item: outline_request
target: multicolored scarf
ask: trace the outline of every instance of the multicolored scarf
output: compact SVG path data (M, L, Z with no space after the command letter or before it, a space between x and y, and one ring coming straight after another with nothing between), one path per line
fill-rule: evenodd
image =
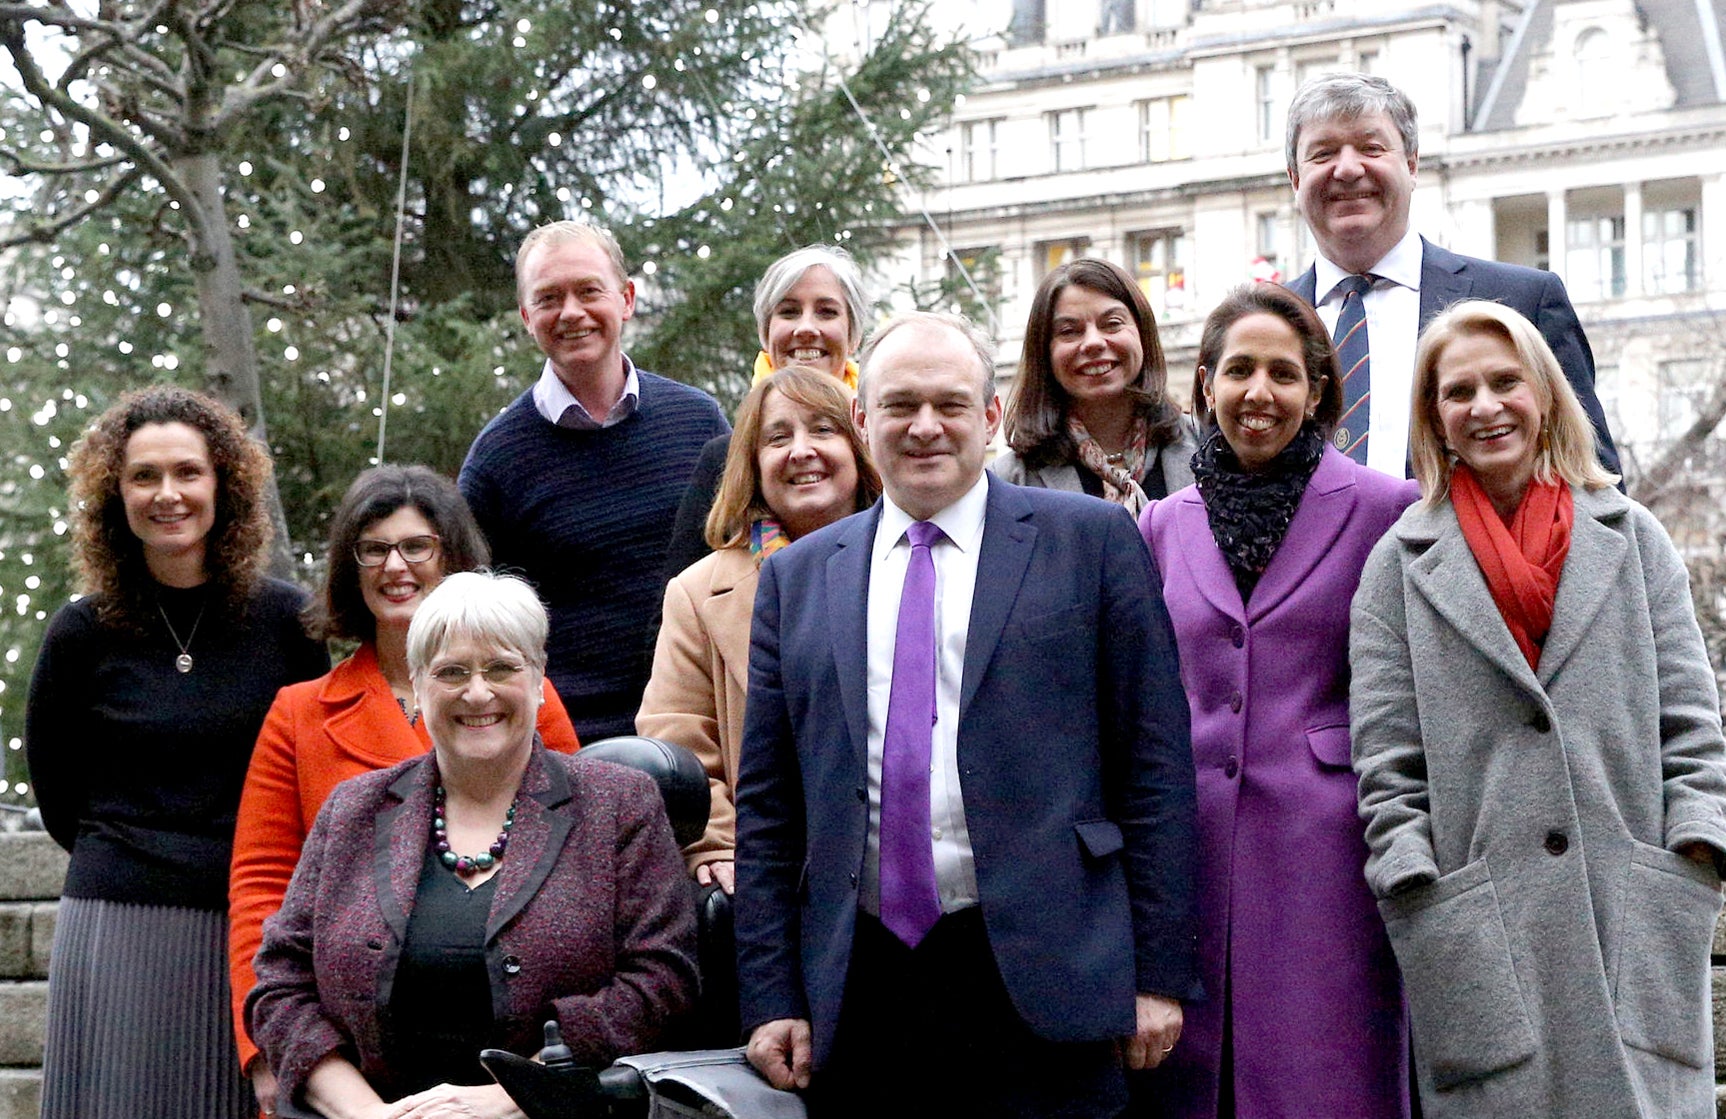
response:
M1466 542L1475 558L1504 622L1532 669L1537 669L1542 646L1551 628L1558 585L1571 540L1574 518L1574 500L1569 485L1559 481L1531 480L1508 526L1498 513L1477 476L1467 465L1458 463L1450 478L1450 497Z
M751 385L758 383L776 371L767 351L760 351L755 362ZM854 361L847 359L840 378L852 392L856 392L860 370Z
M1077 416L1068 415L1067 430L1075 445L1081 463L1103 481L1103 499L1124 506L1135 518L1150 501L1138 481L1144 469L1148 439L1148 425L1141 419L1134 419L1127 444L1116 462L1111 462L1108 454L1092 436Z
M775 519L763 517L752 522L750 528L749 549L758 566L769 556L790 544L792 539Z

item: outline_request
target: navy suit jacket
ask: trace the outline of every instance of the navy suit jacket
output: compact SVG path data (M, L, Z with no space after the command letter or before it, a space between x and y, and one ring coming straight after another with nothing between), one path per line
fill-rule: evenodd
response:
M1033 1031L1051 1041L1091 1041L1133 1033L1135 991L1195 998L1194 791L1188 716L1170 624L1150 557L1125 511L1083 495L1016 487L991 477L962 680L957 746L962 794L989 943L1013 1004ZM868 824L866 610L872 546L882 507L878 504L777 552L762 568L753 624L745 731L738 784L737 932L743 1024L748 1029L777 1018L810 1019L818 1068L830 1051L849 964Z
M1516 310L1535 324L1553 352L1596 431L1600 464L1614 473L1621 473L1620 461L1595 389L1595 369L1592 351L1561 280L1552 272L1459 255L1423 239L1419 323L1421 330L1449 305L1468 298L1495 301ZM1316 269L1311 267L1288 286L1298 295L1316 306Z

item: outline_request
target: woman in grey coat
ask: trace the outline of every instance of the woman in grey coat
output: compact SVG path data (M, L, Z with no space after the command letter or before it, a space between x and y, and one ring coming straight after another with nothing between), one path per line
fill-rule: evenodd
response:
M1450 309L1426 330L1416 359L1411 454L1425 495L1374 549L1353 604L1351 634L1353 753L1370 854L1366 870L1404 975L1423 1110L1431 1119L1491 1115L1683 1119L1715 1115L1708 960L1726 849L1726 780L1717 686L1691 606L1686 570L1663 529L1596 465L1592 430L1550 351L1528 321L1495 303L1467 302Z
M1043 280L1032 302L1017 379L1003 419L1007 450L990 467L999 477L1016 484L1086 493L1121 504L1136 516L1146 504L1193 484L1191 459L1198 446L1190 424L1166 395L1166 367L1152 311L1142 291L1125 271L1110 262L1086 257L1056 268Z

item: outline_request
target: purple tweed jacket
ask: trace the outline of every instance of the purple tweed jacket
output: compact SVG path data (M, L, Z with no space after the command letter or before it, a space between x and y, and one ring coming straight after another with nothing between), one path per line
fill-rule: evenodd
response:
M697 988L694 910L683 864L657 792L648 777L623 767L549 753L536 743L525 771L507 858L501 868L485 933L494 1014L513 1050L529 1056L540 1047L542 1021L554 1015L578 1062L603 1066L620 1055L650 1050L669 1024L692 1007ZM279 914L266 921L255 986L246 1003L247 1026L278 1076L282 1102L299 1104L307 1075L322 1058L337 1052L353 1062L386 1101L402 1094L382 1060L391 992L430 832L434 769L427 755L341 783L317 817Z

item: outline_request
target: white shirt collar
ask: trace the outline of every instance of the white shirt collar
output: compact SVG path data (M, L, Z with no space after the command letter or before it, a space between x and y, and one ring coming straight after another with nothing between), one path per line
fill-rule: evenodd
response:
M550 422L558 424L568 408L578 409L573 427L594 429L612 426L633 414L639 407L639 380L635 366L626 353L622 357L626 378L623 393L603 419L595 420L574 396L556 372L549 358L545 361L541 375L532 390L532 400L537 411Z
M1411 227L1397 244L1367 271L1379 277L1414 291L1419 291L1423 252L1420 235ZM1315 260L1315 286L1316 302L1323 303L1329 300L1337 285L1352 274L1346 271L1320 253Z
M928 519L939 527L951 543L967 553L979 547L987 504L988 477L985 471L966 493ZM891 498L883 496L883 513L874 541L873 559L879 561L904 538L907 529L916 520L895 504Z

